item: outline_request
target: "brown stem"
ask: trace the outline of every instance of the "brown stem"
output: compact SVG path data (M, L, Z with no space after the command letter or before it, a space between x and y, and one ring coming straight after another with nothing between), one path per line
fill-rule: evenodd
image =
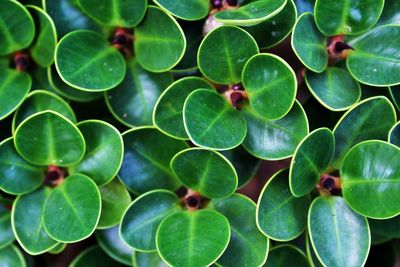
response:
M354 48L347 44L344 40L344 36L343 34L331 37L329 43L327 47L328 54L329 56L330 64L334 63L337 59L346 59L350 52L350 51L354 50Z
M49 165L46 172L45 173L45 177L44 184L51 187L55 187L61 184L64 180L65 175L65 171L61 168L57 166L51 165Z
M190 189L188 189L187 194L183 197L183 201L188 211L194 211L199 209L201 205L202 198L200 194L197 192L193 191Z
M129 29L123 28L117 28L113 34L110 39L111 45L120 51L125 57L125 58L129 58L133 56L133 47L134 37L132 33Z
M321 195L340 195L341 193L341 182L340 177L330 175L326 173L321 176L321 177L319 182L316 187Z
M12 60L13 60L13 65L17 71L25 71L28 69L30 61L29 59L29 55L25 52L21 51L17 51L19 52L14 53Z
M236 84L229 87L228 90L224 91L223 94L226 99L235 109L240 110L244 101L248 99L248 95L241 84Z

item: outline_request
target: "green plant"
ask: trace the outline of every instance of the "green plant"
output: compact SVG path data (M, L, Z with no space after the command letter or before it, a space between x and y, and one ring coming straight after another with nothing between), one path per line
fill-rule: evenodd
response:
M396 0L152 0L0 0L0 220L0 266L50 266L53 259L63 266L174 266L178 267L225 266L318 266L358 267L374 261L374 251L384 248L386 261L378 266L393 266L397 260L400 219L400 124L397 119L400 103L400 2Z

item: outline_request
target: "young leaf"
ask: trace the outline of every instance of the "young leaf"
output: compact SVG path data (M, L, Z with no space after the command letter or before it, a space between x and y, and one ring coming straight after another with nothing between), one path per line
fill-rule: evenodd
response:
M66 248L67 243L58 243L57 245L52 248L52 249L47 252L50 254L59 254L63 252Z
M4 267L26 267L26 263L23 255L18 248L14 245L11 245L4 248L0 249L0 261Z
M12 243L14 242L15 238L12 228L11 217L11 210L7 209L4 205L0 204L0 234L1 232L0 239L0 249L4 248L8 246Z
M303 251L296 247L292 245L288 244L282 244L284 245L279 245L272 248L269 253L268 259L264 267L292 266L301 267L311 267L306 256Z
M110 257L98 246L93 246L88 248L83 251L71 262L69 266L72 267L86 267L90 266L103 267L126 267L126 265L121 263L117 262Z
M157 231L156 238L157 249L164 261L173 266L188 267L202 267L209 266L218 259L228 246L230 235L230 228L228 220L224 216L217 212L209 209L205 209L192 212L183 211L172 214L162 221Z
M308 225L310 237L313 248L316 253L318 258L324 266L340 267L344 266L351 267L364 266L369 252L371 241L369 227L366 218L356 213L346 205L345 201L340 197L332 196L334 197L319 197L315 199L311 205L308 216Z
M199 20L207 16L209 12L209 0L177 0L173 1L167 0L154 0L155 3L176 17L180 19L192 21L193 20Z

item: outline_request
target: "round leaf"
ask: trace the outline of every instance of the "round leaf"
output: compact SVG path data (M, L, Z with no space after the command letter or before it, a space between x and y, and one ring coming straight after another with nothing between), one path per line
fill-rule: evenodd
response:
M146 267L150 266L159 267L168 267L168 266L160 257L158 252L143 252L135 251L133 255L133 266L140 267Z
M167 217L167 216L180 210L180 205L178 197L172 192L165 190L154 190L140 196L132 203L126 211L121 222L120 231L122 239L130 246L136 250L143 251L156 251L156 232L163 219Z
M52 248L52 249L48 251L48 253L52 254L56 255L54 254L59 254L63 252L66 248L67 243L58 243L57 245Z
M295 73L289 65L281 58L272 54L258 54L249 59L244 68L242 76L243 84L247 92L250 104L255 111L267 119L274 120L281 118L289 112L294 103L297 89L297 82Z
M115 261L111 258L98 246L93 246L86 249L82 252L71 262L69 266L72 267L86 267L90 266L103 267L111 267L109 266L118 267L126 267L126 265L119 263Z
M328 64L327 41L326 37L322 34L319 31L315 24L313 14L306 12L301 15L298 19L294 27L291 39L291 43L293 50L301 62L309 69L315 72L319 73L325 70Z
M256 204L248 198L242 195L234 194L228 198L211 201L209 207L221 213L228 219L231 230L231 238L228 246L223 255L218 259L216 264L219 266L260 266L265 263L268 254L269 242L268 238L261 234L254 219L256 212Z
M389 93L392 101L397 110L400 110L400 86L391 86L393 87L389 87Z
M9 245L14 242L15 238L12 228L11 217L11 210L0 204L0 234L1 232L0 239L0 249L1 249L8 246Z
M296 100L292 108L286 116L278 120L273 121L265 119L253 110L250 105L246 105L243 110L247 123L247 136L243 143L243 145L249 153L259 158L269 160L274 160L283 159L291 156L300 142L308 133L308 123L306 115L303 109L299 103Z
M283 244L285 245L280 245L273 247L270 251L268 256L268 260L264 266L265 267L281 267L286 266L307 267L311 267L304 252L296 247L289 244Z
M400 147L400 122L397 122L391 129L389 133L388 139L388 143L389 142L399 147Z
M218 259L225 250L228 245L230 237L230 228L228 220L224 216L217 212L209 209L200 210L192 212L183 211L172 214L162 221L158 229L156 238L157 248L160 255L169 265L185 267L201 267L209 266Z
M163 72L173 68L183 57L186 47L186 41L184 33L179 25L174 18L157 7L153 6L149 6L145 17L138 27L135 28L135 39L134 46L136 58L139 64L146 69L153 72Z
M78 0L77 2L84 12L90 17L97 22L108 26L125 27L133 27L137 25L143 18L145 14L147 6L147 0L108 0L99 2L95 0Z
M173 175L169 167L170 162L173 156L180 151L189 147L185 142L168 137L152 127L139 127L123 133L124 149L124 157L122 165L118 175L128 189L139 194L155 189L161 188L174 190L178 188L180 184L178 180Z
M184 126L191 141L198 146L218 150L227 150L235 147L242 143L246 135L246 121L240 111L236 110L220 95L216 92L208 89L198 89L189 94L184 104L183 113Z
M400 2L396 0L387 0L383 1L385 2L383 10L376 25L375 26L385 25L392 24L400 24Z
M368 217L381 219L393 217L400 214L400 208L397 203L398 193L400 189L400 181L398 178L400 175L400 167L398 163L400 159L400 148L385 142L376 140L374 141L365 141L353 147L344 157L340 171L341 171L342 189L344 198L351 208L363 215Z
M308 220L308 224L310 237L313 248L316 253L318 258L324 266L341 267L343 266L352 267L364 266L368 255L371 241L368 223L365 217L359 215L349 208L341 197L318 197L312 203L309 211Z
M316 185L324 171L327 169L334 155L335 149L335 140L332 132L327 128L321 128L314 131L304 138L295 151L290 167L289 180L290 189L293 195L297 197L303 196L309 193Z
M154 2L162 8L178 18L185 20L199 20L203 18L208 15L209 11L209 0L177 0L173 1L167 0L155 0Z
M257 205L257 215L256 213L257 224L260 230L271 239L279 241L288 241L293 239L300 235L305 229L307 222L307 211L310 204L310 196L308 195L301 197L294 197L289 189L289 174L288 169L277 173L267 182L260 195Z
M95 183L88 176L78 174L68 176L63 183L55 188L46 199L43 214L43 221L46 232L54 239L60 242L68 243L75 242L85 239L93 233L99 220L101 208L101 200L99 191Z
M106 92L106 103L111 113L122 123L130 127L152 124L152 114L155 103L161 94L173 80L171 75L168 73L152 73L143 69L135 60L129 60L127 63L127 72L124 81L115 88Z
M11 245L4 248L0 249L0 261L3 267L26 267L26 263L23 255L17 247L13 245Z
M191 92L199 88L214 89L212 85L205 80L201 78L193 76L185 77L176 81L172 84L162 93L154 107L153 118L153 122L158 129L164 133L178 139L188 139L184 126L183 119L183 108L185 100Z
M33 40L35 33L35 26L33 20L31 16L24 6L16 1L6 0L0 2L0 56L7 55L12 53L23 49L29 46Z
M12 213L13 230L18 241L25 251L32 255L42 254L57 245L57 241L53 240L46 232L43 225L43 211L46 199L50 193L50 189L43 187L42 188L31 193L19 196L15 201L13 206Z
M317 100L325 107L333 111L342 111L349 108L359 101L361 96L361 88L358 82L354 80L348 72L342 69L333 67L328 67L323 73L315 73L307 71L305 76L305 80L310 91Z
M181 181L184 186L193 190L208 198L223 198L229 196L236 190L238 182L236 171L231 163L221 154L212 150L208 150L199 148L189 148L178 153L171 161L171 168L177 178Z
M257 43L250 34L240 28L228 26L221 26L209 33L204 39L199 47L198 56L198 66L203 75L213 82L223 84L234 84L240 82L243 68L249 58L258 53Z
M47 110L32 115L23 121L16 129L14 142L16 150L26 161L36 165L49 165L66 166L75 164L83 158L85 150L84 138L78 128L72 124L69 120L55 112Z
M121 83L125 75L126 69L125 61L122 55L117 49L110 46L104 38L99 34L93 31L85 30L79 30L70 33L63 37L58 43L55 54L55 64L58 72L63 81L69 85L78 89L86 91L102 91L111 89Z
M347 59L347 67L354 78L362 83L375 86L386 86L400 84L400 54L392 52L399 50L400 38L400 25L387 25L378 27L359 37L351 41L351 45L354 47L355 51L351 52Z
M355 35L365 31L375 25L379 18L383 9L384 4L384 0L338 0L333 2L329 0L317 0L315 4L315 18L316 24L320 30L320 31L329 36L341 34Z

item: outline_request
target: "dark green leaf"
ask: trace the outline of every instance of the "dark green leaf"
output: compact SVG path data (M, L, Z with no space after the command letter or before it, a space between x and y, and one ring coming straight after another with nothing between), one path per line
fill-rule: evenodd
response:
M384 237L388 237L389 239L394 238L399 238L400 236L400 216L397 216L390 219L380 220L370 219L368 220L371 230L375 235L379 235Z
M59 254L63 252L66 248L66 245L68 244L64 243L58 243L57 245L50 250L49 249L48 253L53 254Z
M390 98L391 98L394 105L397 109L398 110L400 110L400 86L392 86L388 88L390 89L389 90Z
M0 249L0 261L2 265L2 267L26 267L26 263L23 255L17 247L13 245L11 245L4 248Z
M376 25L376 26L392 24L400 24L400 2L397 0L385 0L384 8L380 17Z
M115 261L111 258L98 246L93 246L88 248L83 251L70 263L69 267L87 267L91 266L102 267L126 267L126 265L119 263Z
M168 0L153 0L156 4L178 18L185 20L198 20L203 18L208 15L209 11L209 0L176 0L172 1Z
M389 142L399 147L400 147L400 123L398 122L392 127L389 133L388 139L388 143Z
M264 267L282 267L286 266L307 267L311 267L306 256L303 251L296 247L292 245L288 244L279 245L272 248L269 253L268 259Z
M157 267L168 267L168 266L160 257L158 252L143 252L135 251L133 257L133 266L140 267L150 267L148 266Z
M15 238L12 228L11 217L11 210L10 210L4 206L5 205L0 204L0 234L1 232L0 239L0 249L1 249L8 246L9 245L14 242Z

